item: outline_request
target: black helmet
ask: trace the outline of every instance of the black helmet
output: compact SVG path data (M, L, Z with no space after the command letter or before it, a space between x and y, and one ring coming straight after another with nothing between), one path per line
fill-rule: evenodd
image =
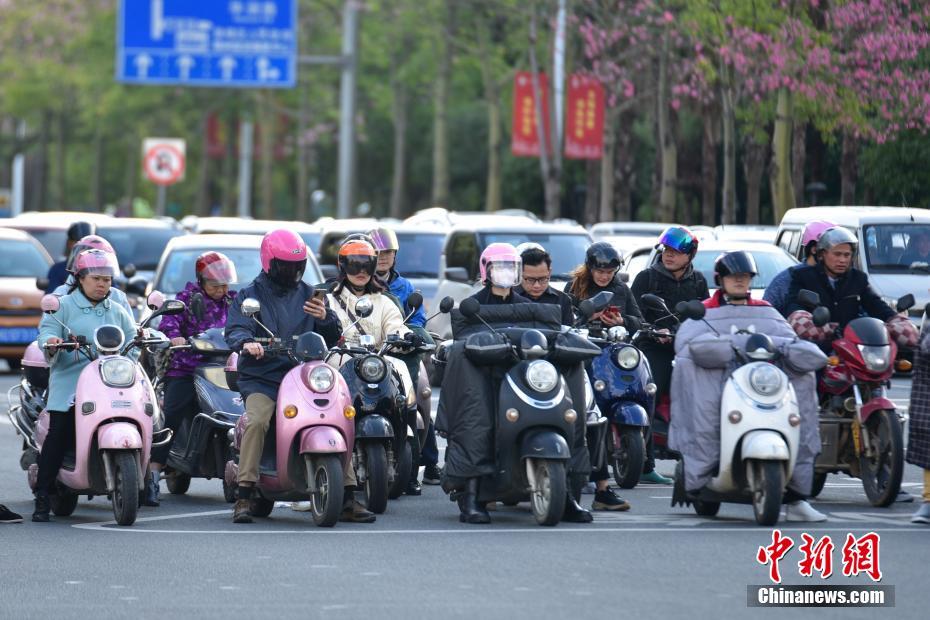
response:
M721 254L717 257L714 264L714 281L717 286L722 286L721 281L722 277L734 274L747 273L754 277L758 274L758 270L754 258L749 252L743 251L732 251Z
M69 241L76 242L87 236L96 234L95 226L91 223L84 221L78 221L71 224L67 231L67 237Z
M608 242L601 241L593 244L586 249L585 263L589 270L594 269L618 269L623 265L623 261L618 251Z

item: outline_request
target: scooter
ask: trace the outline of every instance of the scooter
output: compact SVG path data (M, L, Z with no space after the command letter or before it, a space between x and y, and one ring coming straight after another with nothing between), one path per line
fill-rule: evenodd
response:
M58 491L50 496L51 509L57 516L68 516L75 510L79 495L108 494L111 500L114 517L118 525L132 525L136 519L140 492L143 488L151 447L171 440L171 431L163 432L164 438L153 441L153 418L157 408L146 376L138 364L126 355L135 347L165 347L169 344L165 336L146 337L142 328L128 344L122 330L113 325L104 325L95 330L93 346L84 338L71 335L62 343L44 346L48 351L58 350L60 355L69 350L85 356L91 362L80 373L75 394L75 450L66 455L64 463L58 474ZM36 443L40 450L49 429L49 413L43 410L36 425ZM184 312L184 302L171 300L157 307L152 317ZM59 297L47 294L41 301L41 309L53 317L60 307ZM29 485L34 489L37 481L38 465L30 465L28 475ZM59 322L69 334L69 327Z
M256 340L263 343L265 356L285 355L298 364L287 373L279 386L275 414L265 440L260 465L260 475L251 501L250 514L257 517L267 517L273 509L275 500L297 501L310 500L313 522L319 527L331 527L337 522L343 506L345 470L352 466L351 449L355 439L355 411L347 385L340 375L324 361L329 352L322 337L314 332L304 333L292 342L284 342L260 322L257 316L261 308L259 300L248 298L241 305L243 315L252 318L270 337ZM227 462L225 470L225 488L236 488L238 476L238 456L248 416L245 412L228 434L234 458Z
M11 424L22 439L22 451L20 459L21 468L27 471L30 465L37 463L39 448L35 439L35 426L46 404L49 376L49 364L35 340L27 348L21 361L22 375L19 384L12 386L8 392L8 401L10 405L7 413Z
M900 490L904 467L903 416L887 395L886 386L894 373L898 347L890 338L884 322L871 317L859 317L849 322L842 331L837 330L836 339L831 343L833 353L819 379L821 452L816 460L812 496L820 495L829 473L843 473L860 479L869 502L875 507L886 507L893 504ZM819 296L811 291L801 291L799 298L804 306L812 309L814 323L821 326L830 321L829 310L819 304ZM914 306L914 295L907 295L898 300L897 308L900 313Z
M705 487L694 493L686 492L684 479L685 459L678 460L671 506L692 504L697 515L708 517L716 516L722 502L752 504L756 522L760 525L771 526L777 523L787 482L792 476L798 451L801 419L796 394L785 372L777 366L779 354L768 335L740 329L733 332L730 339L731 357L724 362L729 371L720 404L720 456L716 474ZM712 368L721 368L719 339L689 344L689 354L697 365ZM692 304L686 313L687 318L698 320L704 317L704 306ZM748 336L742 344L738 345L741 336Z
M171 347L171 349L190 349L206 358L207 362L195 368L193 380L199 403L199 413L190 420L185 420L175 434L166 464L165 477L169 492L178 495L186 493L193 477L210 479L218 478L222 481L225 500L231 503L235 501L235 485L230 486L225 479L226 464L233 457L229 451L228 432L233 429L245 410L241 395L229 385L226 369L226 360L232 353L227 347L221 328L212 328L188 340L188 344Z
M497 401L495 432L496 473L489 480L489 485L482 482L479 501L499 501L508 504L529 500L535 520L540 525L553 526L559 523L564 512L567 495L566 464L570 458L570 446L574 444L575 425L582 403L574 405L566 382L552 362L545 359L556 353L556 344L550 345L543 330L516 327L496 329L484 322L489 332L474 333L465 339L465 353L473 363L480 365L506 364L510 366L501 384ZM579 363L592 359L601 353L599 348L580 337L573 345L572 354ZM478 301L470 297L461 303L459 310L467 319L483 322ZM581 312L588 318L595 312L587 299ZM440 309L448 313L452 303L443 303ZM459 493L453 493L449 499L457 500Z
M363 334L357 347L336 346L331 351L331 355L342 354L352 359L341 364L340 373L347 384L357 412L353 456L359 483L365 488L367 510L381 515L386 509L388 499L395 499L401 496L413 472L413 450L410 440L420 441L414 434L414 429L425 431L426 425L419 413L415 394L406 394L400 377L384 355L393 352L404 354L433 350L432 345L416 346L396 335L389 335L379 349L375 349L373 336ZM355 311L357 321L370 315L373 310L372 302L364 297L356 302ZM406 300L413 314L422 303L422 298L416 292Z

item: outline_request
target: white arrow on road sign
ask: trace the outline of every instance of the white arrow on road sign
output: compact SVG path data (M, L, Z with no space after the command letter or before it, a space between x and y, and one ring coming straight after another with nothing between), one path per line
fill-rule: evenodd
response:
M219 64L222 72L222 79L225 81L231 81L233 71L237 65L237 61L232 57L227 55L222 57Z
M151 56L147 54L142 54L135 57L133 63L135 65L138 75L142 77L147 77L148 72L154 62Z
M193 58L189 55L186 54L179 57L177 61L180 71L180 76L182 80L187 80L189 77L191 68L194 66L195 62Z
M163 36L165 28L164 11L163 0L151 0L150 15L150 35L153 41L161 40Z

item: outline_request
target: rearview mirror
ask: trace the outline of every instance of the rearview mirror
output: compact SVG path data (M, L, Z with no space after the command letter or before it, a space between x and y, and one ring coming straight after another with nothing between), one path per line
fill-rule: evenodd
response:
M700 320L706 315L706 307L699 300L692 300L685 303L682 314L685 318L693 320Z
M49 288L50 282L48 278L44 277L36 278L36 287L38 290L45 291Z
M147 305L151 310L156 311L161 308L164 304L166 299L164 294L159 291L152 291L147 298Z
M812 310L820 305L820 297L818 293L805 289L801 289L798 295L798 303L800 305L808 310Z
M478 315L480 310L480 304L476 299L469 297L462 301L459 306L459 309L463 316L467 318L472 318Z
M191 296L189 305L192 316L197 319L198 322L202 322L205 314L205 303L203 295L198 291Z
M370 298L367 296L357 300L355 307L355 313L358 318L365 318L371 315L373 311L373 303Z
M131 263L124 265L122 271L126 278L132 278L136 275L137 271L136 267Z
M176 299L172 299L165 302L160 310L160 314L165 315L171 315L180 314L186 311L187 307L184 302Z
M241 311L244 316L248 317L252 317L259 313L261 309L261 304L257 299L253 298L247 298L242 302L241 307Z
M422 293L418 291L415 291L408 296L406 304L410 310L416 310L420 308L423 304L423 298Z
M448 314L453 308L455 303L453 298L450 296L445 296L440 302L439 308L441 313Z
M657 295L646 293L641 296L640 299L643 306L649 309L670 314L670 313L663 299Z
M830 322L831 316L829 309L823 306L817 306L812 312L812 320L815 326L821 327Z
M43 296L40 302L41 311L48 313L56 313L60 308L60 298L52 294L48 294Z
M593 312L596 313L606 309L611 303L614 297L614 293L609 291L603 291L590 298L593 306Z
M916 303L914 295L910 293L908 293L897 300L896 309L899 312L903 312L913 307Z

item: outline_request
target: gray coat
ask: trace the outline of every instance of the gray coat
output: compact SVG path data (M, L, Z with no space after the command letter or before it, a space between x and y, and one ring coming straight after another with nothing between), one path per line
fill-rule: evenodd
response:
M924 320L919 346L914 359L914 373L909 407L908 442L906 456L908 462L924 469L930 469L930 321Z
M720 402L724 385L730 372L728 368L704 368L696 364L689 348L690 343L718 339L704 321L686 320L677 333L675 343L676 358L671 387L671 420L669 432L669 446L683 455L685 463L685 486L688 491L697 491L711 480L719 463L720 439ZM796 392L801 414L800 441L794 471L788 487L803 495L809 495L813 478L813 466L820 449L815 370L825 365L826 357L815 345L798 339L786 321L775 309L768 306L725 306L708 309L705 319L724 338L741 347L747 335L731 335L731 326L744 329L754 326L755 332L768 334L786 357L780 365L787 374ZM722 347L725 355L729 355L730 348Z

